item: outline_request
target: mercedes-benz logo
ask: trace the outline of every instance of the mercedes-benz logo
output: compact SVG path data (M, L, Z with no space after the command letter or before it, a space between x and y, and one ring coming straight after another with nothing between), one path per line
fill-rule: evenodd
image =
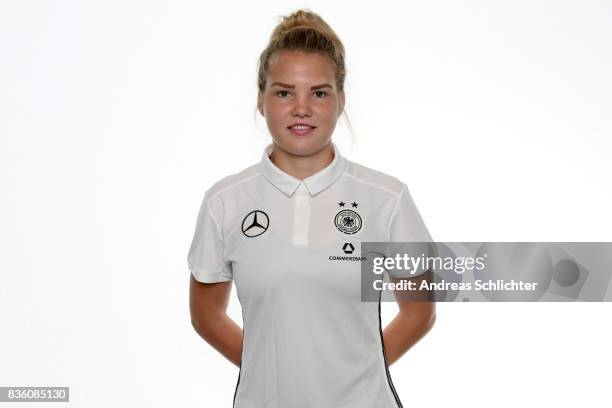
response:
M242 225L242 231L245 236L250 237L256 237L264 233L268 229L269 223L269 219L268 215L264 212L260 210L255 210L247 214L243 220Z

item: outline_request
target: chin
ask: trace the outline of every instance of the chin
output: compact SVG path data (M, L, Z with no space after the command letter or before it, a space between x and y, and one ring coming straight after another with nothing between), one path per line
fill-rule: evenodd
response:
M318 152L322 149L326 147L331 140L331 137L322 139L320 138L312 138L289 135L289 137L274 138L275 143L282 149L290 154L298 156L307 156Z

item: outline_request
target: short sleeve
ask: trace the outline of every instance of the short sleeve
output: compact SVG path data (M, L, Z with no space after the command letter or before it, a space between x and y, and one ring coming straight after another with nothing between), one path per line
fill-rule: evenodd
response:
M403 183L401 191L397 200L389 221L389 228L388 241L393 242L432 242L432 239L406 185Z
M187 260L189 269L197 281L205 283L210 283L231 281L233 277L231 263L224 261L224 244L220 226L214 216L210 205L206 195L205 196L199 210L196 223L195 230L188 254Z
M409 242L426 243L433 242L432 238L416 206L406 185L402 182L402 187L389 220L388 239L389 242ZM417 244L413 245L396 246L393 248L402 248L402 252L411 252L410 256L416 257L424 253L430 254L431 248L431 244ZM394 270L389 272L390 276L403 278L408 277L413 277L421 274L424 270L411 274L404 270Z

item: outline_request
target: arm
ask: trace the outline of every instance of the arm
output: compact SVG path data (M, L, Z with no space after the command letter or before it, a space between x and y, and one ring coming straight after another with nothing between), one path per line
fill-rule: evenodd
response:
M435 302L431 292L426 290L406 291L396 290L394 294L400 310L396 316L383 331L383 339L388 366L396 361L410 348L415 344L432 328L435 321ZM402 182L402 188L390 220L389 226L388 241L397 242L434 243L406 185ZM405 279L414 283L416 288L420 288L423 278L429 282L433 280L432 271L429 270L422 274ZM428 245L424 248L417 244L417 247L410 247L412 251L423 249L428 253L433 248ZM390 275L392 282L400 282L404 279L397 279Z
M399 359L402 355L428 333L433 326L436 318L435 311L435 302L401 300L401 295L396 294L396 298L399 308L399 312L383 331L383 340L387 362L389 366ZM392 282L399 282L401 279L392 278Z
M242 330L226 313L232 282L204 283L197 281L191 274L190 281L190 309L192 325L197 333L207 342L235 365L240 367L240 363L242 350L243 334Z

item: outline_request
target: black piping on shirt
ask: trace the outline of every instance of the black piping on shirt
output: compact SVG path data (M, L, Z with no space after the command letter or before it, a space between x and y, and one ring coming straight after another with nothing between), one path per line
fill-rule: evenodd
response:
M233 403L232 407L236 406L235 405L235 401L237 394L238 387L240 382L242 365L242 351L244 348L244 322L243 325L243 344L241 352L240 362L240 366L239 373L235 389L235 391L233 399ZM243 318L243 323L244 321L244 315L242 310Z
M386 374L389 385L394 396L396 402L399 408L403 408L403 406L396 391L392 381L388 365L387 360L383 339L382 321L381 316L381 303L382 289L379 293L378 311L379 321L379 330L383 356L384 360Z

